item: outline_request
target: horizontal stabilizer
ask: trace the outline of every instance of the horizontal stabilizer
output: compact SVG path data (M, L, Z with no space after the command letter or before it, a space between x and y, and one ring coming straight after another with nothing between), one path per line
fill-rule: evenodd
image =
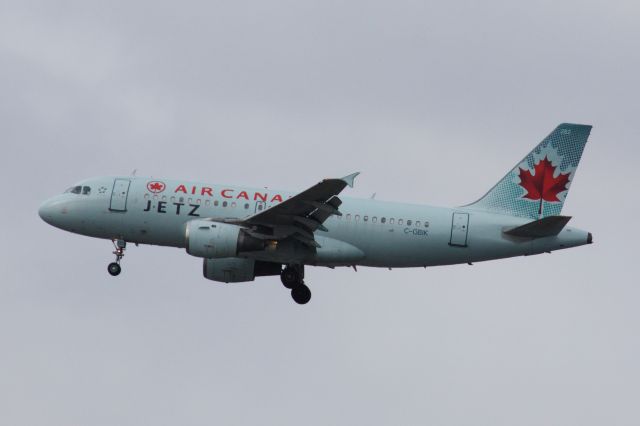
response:
M567 224L571 218L570 216L549 216L542 219L531 222L524 225L509 229L504 231L505 234L513 236L531 238L540 238L558 235Z

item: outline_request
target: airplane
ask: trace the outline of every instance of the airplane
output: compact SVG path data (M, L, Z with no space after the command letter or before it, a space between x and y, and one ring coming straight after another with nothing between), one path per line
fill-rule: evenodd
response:
M571 217L560 215L592 126L563 123L555 129L480 199L464 206L449 208L338 196L347 186L353 187L357 172L342 178L325 179L302 192L294 193L285 191L131 176L107 176L83 180L62 193L44 202L39 209L39 216L49 224L67 231L91 237L113 240L115 260L107 266L108 273L115 277L121 273L121 261L128 243L167 246L185 249L188 254L203 259L203 276L210 280L227 283L249 282L264 276L278 276L297 304L306 304L311 298L311 291L304 281L305 266L402 268L460 264L544 253L593 243L591 232L567 226Z

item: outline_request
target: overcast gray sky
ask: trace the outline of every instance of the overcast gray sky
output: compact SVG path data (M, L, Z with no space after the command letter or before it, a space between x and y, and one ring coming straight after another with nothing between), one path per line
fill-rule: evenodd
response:
M3 188L0 305L0 423L8 425L427 425L639 425L640 293L637 283L639 180L635 170L639 152L640 7L636 1L279 1L76 1L0 1L0 172ZM547 255L425 270L311 269L306 274L314 297L309 305L297 307L275 277L233 286L210 282L201 277L201 262L180 250L143 246L128 250L122 275L114 280L105 270L112 258L110 242L68 234L44 224L37 215L38 204L86 176L129 173L300 190L326 177L362 171L350 195L441 205L460 205L478 198L561 121L591 124L595 126L563 213L574 216L572 225L593 231L596 244Z

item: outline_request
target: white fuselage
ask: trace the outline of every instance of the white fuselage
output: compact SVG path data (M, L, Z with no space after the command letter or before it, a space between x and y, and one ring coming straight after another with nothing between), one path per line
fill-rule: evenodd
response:
M328 231L315 231L315 238L320 246L313 257L303 258L303 263L328 266L419 267L474 262L515 256L536 254L590 243L587 232L566 226L557 236L533 239L507 236L503 230L528 223L531 219L498 214L467 208L447 208L341 197L343 203L339 209L343 216L332 216L324 224ZM295 194L290 192L232 186L134 177L104 177L86 180L77 185L90 188L89 194L65 193L48 200L40 209L40 215L50 224L75 233L104 239L119 239L134 243L160 245L185 248L185 223L195 219L225 220L246 218L285 200ZM285 263L292 253L275 251L246 254L246 258ZM115 194L114 180L130 180L126 194ZM162 190L153 187L149 182L162 182ZM116 203L121 203L114 209L114 194Z

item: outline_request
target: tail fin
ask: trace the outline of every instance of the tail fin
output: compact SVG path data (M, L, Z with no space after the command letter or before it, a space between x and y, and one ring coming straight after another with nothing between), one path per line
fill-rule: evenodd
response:
M572 182L591 129L590 125L568 124L564 123L560 125L520 162L490 190L482 198L466 207L474 208L516 216L537 219L560 214L570 186Z

